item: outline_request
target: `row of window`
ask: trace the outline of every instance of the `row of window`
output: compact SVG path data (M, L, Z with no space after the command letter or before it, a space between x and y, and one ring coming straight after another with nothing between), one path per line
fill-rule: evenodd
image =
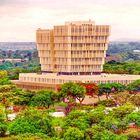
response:
M98 41L103 40L107 40L107 37L105 36L93 36L89 35L91 36L87 36L81 35L83 36L70 36L72 37L66 36L62 36L58 37L56 36L52 38L54 38L54 42L57 42L58 40L61 41L59 40L68 41L66 40L71 39L72 41L75 40L82 40L83 41L88 39L89 40L93 41L100 40ZM41 35L39 36L38 36L37 40L40 41L42 40L43 42L43 40L49 43L50 41L51 43L51 39L50 36L45 35Z
M79 83L80 82L82 81L78 80L71 80L59 79L55 79L49 78L51 79L47 78L40 78L26 77L20 77L20 80L26 82L40 82L44 83L57 84L63 84L63 83L71 81ZM104 83L117 83L128 84L132 82L132 80L86 80L88 81L84 81L82 82L89 83L95 83L99 84Z
M75 54L79 54L83 55L81 54L88 55L93 55L91 54L95 55L93 54L97 55L100 54L98 55L103 54L104 54L104 50L75 50L73 51L72 49L71 53L72 55Z
M66 47L70 46L74 47L73 46L75 47L80 46L78 47L87 46L106 46L106 43L100 42L92 42L84 43L86 42L82 43L73 43L69 42L71 43L54 43L54 46L57 47L63 46ZM43 43L45 44L42 43L40 44L38 44L37 47L38 49L43 48L41 49L46 48L50 49L51 45L50 43Z
M98 57L94 58L72 58L71 61L102 61L102 58Z
M108 38L105 36L71 36L71 39L74 40L83 40L87 39L96 40L106 40Z
M109 27L104 26L106 27L102 26L96 26L92 25L94 26L78 26L80 27L76 26L71 28L71 32L93 32L91 31L98 32L109 32Z

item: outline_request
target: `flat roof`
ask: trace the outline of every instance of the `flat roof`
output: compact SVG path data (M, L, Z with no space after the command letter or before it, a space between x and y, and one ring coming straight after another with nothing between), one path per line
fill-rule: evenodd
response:
M48 78L63 79L78 80L85 80L83 79L88 80L86 79L93 80L91 79L96 80L135 80L140 79L140 75L136 75L120 74L105 74L105 73L98 75L58 75L55 73L48 73L44 74L43 72L43 74L31 73L20 73L21 78L22 76L25 77L33 77L40 78L38 77L43 78Z

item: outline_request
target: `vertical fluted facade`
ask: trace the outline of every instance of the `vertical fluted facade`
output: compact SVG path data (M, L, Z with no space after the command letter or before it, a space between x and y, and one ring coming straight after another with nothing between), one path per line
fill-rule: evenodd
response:
M39 29L38 28L36 38L37 36L37 49L38 49L42 72L55 72L59 74L63 74L88 75L96 73L101 73L103 69L103 65L105 60L106 52L108 45L108 38L110 34L110 26L108 25L95 25L95 22L91 21L82 21L80 22L66 22L65 25L60 26L56 26L51 30L45 30Z

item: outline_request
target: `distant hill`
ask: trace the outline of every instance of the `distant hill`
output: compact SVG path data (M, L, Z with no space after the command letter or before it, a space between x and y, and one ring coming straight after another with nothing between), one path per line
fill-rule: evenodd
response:
M138 60L140 60L140 42L122 42L118 41L120 42L114 41L116 42L110 42L109 44L109 48L108 48L106 61L110 61L113 60L121 62L130 62Z
M127 52L131 52L130 53L134 51L135 50L140 50L140 42L120 42L114 41L116 42L111 42L109 43L109 47L107 53L109 54L113 54L122 53L125 52L123 53Z
M36 43L34 42L0 42L0 49L3 50L7 51L10 50L14 51L17 50L32 50L36 48Z

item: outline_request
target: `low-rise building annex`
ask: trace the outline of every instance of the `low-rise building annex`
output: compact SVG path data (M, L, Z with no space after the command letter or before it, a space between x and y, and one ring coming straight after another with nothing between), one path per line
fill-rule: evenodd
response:
M108 48L108 45L110 33L110 25L96 25L94 21L88 20L90 21L83 21L67 22L63 25L54 26L53 29L38 29L36 33L36 38L37 48L39 56L41 67L41 74L31 73L26 74L22 73L19 74L19 80L13 81L18 87L37 90L38 89L43 89L47 88L48 89L57 90L57 87L67 82L86 83L98 83L96 84L105 83L117 83L128 84L138 79L140 79L140 75L104 74L102 73L103 69L103 65L105 62L106 52Z

